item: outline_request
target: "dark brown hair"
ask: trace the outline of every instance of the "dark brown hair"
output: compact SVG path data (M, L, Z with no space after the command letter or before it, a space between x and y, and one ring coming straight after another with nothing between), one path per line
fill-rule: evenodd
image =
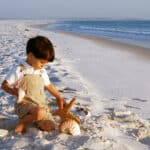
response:
M52 62L54 60L55 56L55 52L53 46L51 42L47 37L41 36L38 36L34 37L28 40L26 48L27 55L28 54L31 52L36 58L48 60L50 62Z

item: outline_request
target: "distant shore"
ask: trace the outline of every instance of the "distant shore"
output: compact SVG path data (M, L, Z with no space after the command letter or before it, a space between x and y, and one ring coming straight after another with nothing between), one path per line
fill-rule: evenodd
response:
M140 57L143 57L145 59L150 60L150 48L143 47L143 46L139 44L140 45L132 44L125 42L114 40L112 38L108 38L100 37L92 35L85 35L77 33L73 33L64 31L56 31L52 30L44 29L44 27L51 23L53 24L53 23L57 21L56 20L52 21L48 21L44 23L33 25L34 27L41 28L43 31L43 29L48 31L52 31L52 32L64 34L74 36L85 39L92 40L92 41L98 43L96 44L100 44L100 46L104 47L108 47L113 48L117 50L120 50L132 53Z
M54 31L52 32L60 33L68 35L74 36L85 39L91 40L96 43L103 47L109 47L117 50L121 50L129 52L139 56L139 57L143 57L144 59L148 59L150 62L150 48L145 48L145 47L132 44L125 43L114 40L113 40L110 38L106 38L87 35L80 34L76 33L65 32L61 31Z

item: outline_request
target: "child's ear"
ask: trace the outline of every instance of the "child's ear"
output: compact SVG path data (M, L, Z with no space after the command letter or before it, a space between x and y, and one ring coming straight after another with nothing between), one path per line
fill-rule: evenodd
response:
M29 59L32 59L33 57L33 55L30 51L27 56L28 56Z

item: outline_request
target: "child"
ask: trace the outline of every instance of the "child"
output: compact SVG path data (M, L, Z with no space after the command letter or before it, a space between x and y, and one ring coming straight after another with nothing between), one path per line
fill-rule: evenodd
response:
M26 125L33 122L37 124L42 130L49 131L53 130L55 128L55 124L52 116L49 112L49 108L46 104L45 99L44 89L48 90L57 100L57 102L59 109L62 109L64 104L64 100L58 91L50 81L46 71L44 67L48 62L52 62L54 60L55 54L54 49L52 44L49 40L48 38L41 36L36 36L36 37L29 39L26 47L27 59L16 67L11 72L2 83L2 88L8 93L12 95L16 96L18 102L16 102L15 107L15 111L20 119L18 124L16 127L15 132L18 133L23 133L25 130ZM21 100L18 100L18 95L20 99L20 97L18 94L18 89L19 91L20 87L24 90L25 94Z

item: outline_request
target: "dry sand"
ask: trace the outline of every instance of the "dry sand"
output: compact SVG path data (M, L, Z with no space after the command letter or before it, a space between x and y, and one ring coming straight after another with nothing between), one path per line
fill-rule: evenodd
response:
M28 38L38 35L44 35L51 39L56 49L56 59L54 63L47 65L46 69L47 69L51 82L58 88L68 102L72 97L76 97L77 101L72 111L81 118L81 135L77 136L71 136L66 134L62 134L57 131L49 133L40 131L33 127L29 127L26 134L22 135L17 135L14 133L14 129L17 122L17 118L15 114L13 105L16 99L0 90L0 149L11 149L15 150L20 149L28 150L37 149L58 150L62 149L67 150L83 150L87 149L92 150L146 150L150 149L150 125L150 121L142 118L149 118L149 108L150 104L149 99L150 95L149 91L150 87L149 83L150 65L148 58L149 53L145 48L143 52L141 48L139 48L102 39L92 39L75 36L62 33L58 33L34 28L29 25L43 24L43 21L27 21L5 20L0 22L0 46L1 54L0 81L1 83L11 67L20 62L20 59L25 59L25 46ZM54 98L47 94L47 102L51 105L52 109L56 109L56 104ZM130 48L134 52L130 53Z

